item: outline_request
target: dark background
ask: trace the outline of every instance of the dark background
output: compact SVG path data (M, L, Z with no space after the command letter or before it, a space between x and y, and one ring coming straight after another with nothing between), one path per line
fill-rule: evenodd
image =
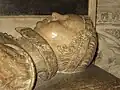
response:
M31 15L50 14L54 11L55 11L62 14L68 14L72 13L86 15L88 14L88 0L0 0L0 15Z

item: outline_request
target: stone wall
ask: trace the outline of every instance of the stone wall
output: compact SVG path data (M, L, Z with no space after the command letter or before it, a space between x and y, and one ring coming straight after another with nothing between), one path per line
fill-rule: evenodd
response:
M102 68L111 73L120 78L120 70L119 72L120 68L120 0L98 0L97 9L97 14L96 29L98 33L99 41L99 46L98 53L95 64Z

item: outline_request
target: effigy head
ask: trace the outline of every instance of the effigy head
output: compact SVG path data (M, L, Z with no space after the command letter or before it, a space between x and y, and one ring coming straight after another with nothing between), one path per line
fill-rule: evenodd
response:
M72 73L78 71L80 71L80 69L84 69L90 64L93 59L94 55L96 51L97 43L97 39L96 32L93 25L92 26L92 22L89 17L80 16L76 15L62 15L57 13L53 13L52 15L52 19L48 22L43 23L45 22L40 21L40 25L38 27L39 22L37 22L37 24L35 28L35 31L39 33L43 38L45 38L53 49L57 57L59 72L68 72ZM79 70L78 68L79 66Z

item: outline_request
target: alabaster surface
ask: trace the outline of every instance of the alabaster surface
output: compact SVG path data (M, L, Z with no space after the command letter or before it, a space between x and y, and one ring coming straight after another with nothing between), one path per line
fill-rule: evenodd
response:
M41 36L35 31L30 28L16 28L16 30L20 35L21 33L21 37L17 37L19 38L15 41L17 42L28 52L33 59L34 62L36 67L37 72L39 76L40 77L45 80L49 79L55 75L58 69L58 65L56 56L54 52L48 42Z
M40 77L37 82L37 86L36 86L35 90L48 90L48 88L54 90L71 90L75 89L86 90L93 90L91 89L100 90L119 90L119 85L120 71L119 73L120 65L120 29L119 25L120 25L119 6L120 2L119 0L98 0L96 29L98 38L98 50L96 54L97 55L95 59L95 64L109 73L101 73L104 72L99 70L101 69L92 68L88 68L87 73L85 74L78 73L77 75L73 73L72 72L80 70L81 67L77 67L83 65L85 68L90 63L93 57L94 53L91 52L93 51L95 52L97 44L96 40L96 36L94 30L90 21L89 18L85 18L82 16L79 17L74 15L62 15L54 13L51 17L47 16L27 17L1 17L0 20L0 31L3 32L7 32L7 33L12 35L17 38L23 48L26 48L26 51L30 53L33 56L40 56L40 62L39 61L38 57L31 57L36 59L32 60L36 63L37 69L38 72L43 70L43 72L44 73L37 73ZM41 44L34 44L31 40L37 38L32 36L31 33L27 36L31 36L27 38L25 32L23 36L19 34L21 34L21 30L25 31L30 28L36 32L38 32L41 36L45 38L47 43L45 44L48 46L50 45L57 57L56 58L59 58L59 51L62 57L58 61L58 68L57 66L55 58L52 63L53 66L49 65L46 65L45 59L42 58L41 53L39 53L39 49L41 48ZM68 48L72 41L76 40L71 38L75 37L75 39L77 35L81 37L79 38L82 40L84 44L80 44L82 45L80 49L83 51L79 52L72 52L72 54L71 55L71 51L79 51L77 47L73 48ZM85 39L80 36L85 35L86 32L82 32L80 35L76 34L76 32L80 31L84 31L82 30L89 31L87 35L90 37L93 35L94 38L90 39L93 40L91 44L89 44L87 40L90 38ZM15 49L17 49L13 46L17 44L16 43L10 42L7 41L7 46L9 46ZM78 60L74 57L72 58L68 58L68 57L77 56L76 53L79 53L79 58L82 58ZM29 80L33 81L31 85L32 86L29 86L29 82L27 82L28 88L32 88L34 81L29 78ZM1 77L3 82L4 80L3 74L5 73L6 75L6 72L2 72ZM113 77L115 76L107 75L110 73L118 77L118 78ZM77 64L80 62L79 60L83 60L83 64ZM85 56L86 54L87 59L83 59L83 53ZM56 73L57 70L62 71L62 73ZM5 43L4 41L0 40L0 43ZM45 81L43 81L49 79L52 78L51 80ZM60 45L59 46L58 48L57 46L56 43ZM0 55L2 55L3 51L0 51L1 53ZM75 43L76 46L78 47L79 45ZM87 54L86 51L89 53L93 53L91 54ZM33 77L34 75L33 68L31 67L33 71ZM34 54L30 52L33 50ZM12 58L8 56L9 60ZM21 72L25 74L26 76L26 72ZM67 73L67 74L64 72L70 72L69 74ZM18 32L15 31L15 27L17 31L18 29ZM71 19L72 16L75 19ZM36 42L40 42L37 39ZM88 49L89 46L92 49ZM9 50L9 51L13 53L14 52ZM82 78L84 79L80 79L83 74ZM30 27L28 28L23 28L25 27ZM10 85L12 84L6 84L8 85L6 86ZM61 30L63 30L62 34ZM57 47L56 49L53 47ZM63 56L65 56L64 58L63 60ZM9 87L5 87L3 88L7 88ZM76 21L79 20L80 22ZM48 22L53 21L50 23ZM81 28L81 30L78 29ZM13 43L13 45L10 44ZM31 64L33 64L32 61ZM46 63L49 64L49 62ZM56 68L53 67L56 66ZM4 82L7 83L7 81ZM54 42L52 41L55 40ZM49 48L51 51L50 47ZM90 59L87 58L89 57ZM65 59L67 58L68 60ZM39 63L41 64L40 66ZM92 74L91 76L89 75Z
M8 17L7 22L7 26L8 24L12 25L8 28L6 28L4 21L6 21L5 18L0 18L3 22L1 22L1 27L4 27L4 31L1 28L1 32L4 32L6 33L0 33L1 38L0 42L17 50L16 46L24 50L30 55L33 60L34 68L38 71L34 72L34 71L32 72L37 73L37 79L39 79L39 77L43 80L47 80L51 79L55 74L56 76L57 71L59 71L59 73L66 73L70 72L70 74L73 73L80 72L82 68L84 71L88 65L91 63L95 54L97 46L97 37L96 32L91 21L88 17L83 16L71 15L61 15L57 13L53 13L52 16L40 18L35 19L31 18L24 18L26 17L21 18L17 18L13 17L13 18ZM36 19L35 26L31 27L31 26L27 24L31 24L29 21L34 22ZM54 35L57 33L57 36ZM25 24L25 22L29 22ZM33 79L35 80L35 76ZM23 21L24 23L21 22Z
M0 90L24 90L22 89L27 90L32 90L35 83L35 77L36 79L35 75L36 75L34 66L33 62L28 53L18 46L15 43L11 36L10 36L5 33L0 33L0 58L1 56L0 63Z
M109 13L111 8L107 7L103 8L101 9L99 8L98 7L97 22L97 26L96 28L99 42L98 47L98 53L95 62L96 65L113 74L118 77L120 76L119 74L119 70L120 66L119 61L120 56L119 53L120 53L119 48L119 16L117 16L115 15L118 15L113 13L115 12ZM19 18L20 17L4 18L0 18L0 22L1 32L6 32L18 38L22 36L19 33L15 32L15 27L29 27L33 29L34 31L36 24L40 25L44 23L41 23L42 21L47 22L45 21L49 22L50 17L45 16L41 17L42 16L38 17L26 17L28 18L23 17ZM112 17L115 16L114 19L112 18L111 17L112 14ZM105 10L105 8L107 9L106 12L104 12ZM43 20L46 18L48 18L47 20ZM113 11L115 11L116 10L114 8ZM66 42L66 38L65 37L65 42ZM9 27L7 26L5 25L9 25ZM52 36L56 36L55 34ZM109 18L107 17L108 15L109 17ZM56 18L53 19L56 20ZM57 24L59 24L58 21ZM25 42L26 44L27 42L27 41ZM71 27L74 28L76 27ZM64 39L62 39L63 40L64 42ZM116 11L118 13L120 12L118 12ZM60 17L59 19L61 19ZM39 20L39 24L38 22ZM35 31L37 31L36 29ZM22 41L24 42L24 40ZM60 43L59 41L58 43ZM25 47L27 47L26 45ZM61 30L61 27L60 28Z

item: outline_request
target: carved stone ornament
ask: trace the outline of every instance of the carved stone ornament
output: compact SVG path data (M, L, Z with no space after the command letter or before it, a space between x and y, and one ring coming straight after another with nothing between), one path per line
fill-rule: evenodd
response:
M98 0L97 11L96 29L96 30L98 34L99 45L98 48L98 53L97 57L95 61L95 65L96 65L108 72L114 75L119 78L120 78L120 70L119 72L120 66L120 10L119 3L120 5L120 0Z
M32 90L35 83L36 73L35 74L35 69L32 59L28 54L27 52L26 52L21 48L17 46L10 44L9 45L6 43L8 45L6 45L2 43L2 45L0 42L0 58L1 56L0 63L0 90ZM1 42L1 37L0 40Z
M38 76L42 78L44 80L45 80L49 79L55 75L58 69L56 54L55 56L54 52L51 47L46 40L42 37L35 31L30 28L16 28L16 31L20 33L21 35L22 36L18 38L17 42L30 54L33 59L37 70Z

